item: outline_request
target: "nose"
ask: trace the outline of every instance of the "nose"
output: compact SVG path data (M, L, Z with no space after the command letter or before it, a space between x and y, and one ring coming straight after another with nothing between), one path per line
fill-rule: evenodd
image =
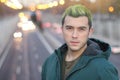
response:
M79 34L78 34L77 30L74 30L72 34L73 39L74 38L77 38Z

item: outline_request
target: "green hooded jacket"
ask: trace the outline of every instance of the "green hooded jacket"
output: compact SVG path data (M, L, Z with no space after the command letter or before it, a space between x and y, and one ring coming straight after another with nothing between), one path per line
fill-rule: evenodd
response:
M118 73L116 69L108 60L109 57L111 52L111 48L110 48L109 44L106 43L96 39L91 38L91 39L88 40L87 44L88 46L81 56L77 63L76 64L72 69L69 74L66 78L65 80L119 80L118 75ZM67 45L65 44L59 48L49 57L47 59L45 62L42 67L42 80L62 80L62 67L63 57L65 53L67 50Z

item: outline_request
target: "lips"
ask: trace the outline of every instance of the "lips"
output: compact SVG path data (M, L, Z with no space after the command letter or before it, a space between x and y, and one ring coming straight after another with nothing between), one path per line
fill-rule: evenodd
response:
M76 45L80 43L76 41L75 41L70 41L71 46L72 45Z

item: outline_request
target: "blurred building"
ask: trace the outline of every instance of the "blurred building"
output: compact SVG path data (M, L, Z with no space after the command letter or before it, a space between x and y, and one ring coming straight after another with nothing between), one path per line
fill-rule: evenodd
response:
M48 9L52 11L54 13L62 13L66 7L70 6L71 5L78 4L82 4L86 6L94 13L110 13L108 12L113 13L120 13L120 5L119 7L120 3L120 0L4 0L0 0L1 1L0 3L1 4L3 4L3 3L2 1L6 1L13 2L15 6L19 6L15 4L17 3L15 2L22 4L23 7L20 7L20 9L27 8L36 8L34 7L39 6L39 8L40 9L41 9L40 7L45 7L43 8L42 9L46 9L44 10ZM63 3L61 6L60 1L64 1L64 5ZM0 11L2 11L1 7L2 8L0 4L0 7ZM111 7L112 5L112 8L109 9L109 7ZM49 4L49 8L48 6Z
M115 4L116 0L65 0L65 4L60 6L55 7L53 10L54 11L55 10L59 11L58 12L64 11L65 8L71 5L78 4L82 4L86 6L93 12L99 12L104 13L108 12L109 5L110 7L114 2ZM57 8L58 9L56 9L56 8ZM62 11L60 11L60 10L61 10Z

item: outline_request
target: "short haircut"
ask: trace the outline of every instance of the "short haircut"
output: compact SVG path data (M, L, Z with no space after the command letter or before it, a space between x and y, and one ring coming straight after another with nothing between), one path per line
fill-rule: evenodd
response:
M91 29L92 23L92 15L89 9L88 9L84 6L80 4L78 5L74 5L67 8L63 14L62 19L62 26L64 23L65 18L67 15L73 17L86 16L88 19L88 24L90 27Z

